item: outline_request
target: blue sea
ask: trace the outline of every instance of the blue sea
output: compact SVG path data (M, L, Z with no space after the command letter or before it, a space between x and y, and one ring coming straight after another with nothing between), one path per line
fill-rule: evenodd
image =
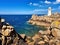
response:
M6 22L10 23L10 25L14 26L15 29L17 33L22 34L26 34L28 36L32 36L38 32L38 31L42 29L38 26L35 26L30 24L27 22L31 17L33 15L0 15L0 17L5 19L6 21Z

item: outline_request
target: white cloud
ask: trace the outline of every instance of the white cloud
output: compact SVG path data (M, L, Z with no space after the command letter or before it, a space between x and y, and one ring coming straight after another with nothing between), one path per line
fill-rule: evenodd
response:
M44 1L40 1L40 3L42 3L51 4L52 2L46 0Z
M60 0L55 0L58 2L60 2Z
M28 5L32 6L43 7L42 5L38 3L34 3L30 2Z
M32 5L34 3L30 2L29 5Z
M59 4L60 2L60 0L56 0L56 1L52 3L54 4Z
M45 11L47 11L47 9L37 9L33 10L33 12Z
M52 4L59 4L60 2L60 0L56 0L55 2L51 2L47 0L43 1L40 1L40 3Z
M46 0L45 1L46 4L51 4L51 2Z
M32 12L35 14L46 14L47 10L48 9L34 9Z
M33 6L39 6L39 4L37 3L33 3Z
M39 3L34 3L30 2L29 5L35 6L39 6Z

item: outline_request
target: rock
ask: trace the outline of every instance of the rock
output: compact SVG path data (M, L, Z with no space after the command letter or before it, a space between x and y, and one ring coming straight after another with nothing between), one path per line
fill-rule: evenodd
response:
M37 15L33 15L31 19L36 20L37 20Z
M39 32L40 34L44 34L49 35L50 34L50 30L46 30L44 31L40 30Z
M53 21L51 24L51 28L60 28L60 22L58 21Z
M56 37L57 35L57 30L52 30L52 35Z
M27 45L34 45L35 42L31 42Z
M44 45L46 43L44 41L40 41L39 43L38 41L38 45Z
M44 34L44 33L41 29L39 32L40 34Z
M8 23L6 23L6 25L11 25Z
M10 29L7 29L1 33L5 33L2 35L6 36L10 36L11 30Z
M5 19L1 19L1 22L5 22Z
M57 40L56 45L60 45L60 41L58 41Z
M55 43L53 42L55 41L51 39L49 42L49 45L54 45Z
M7 26L7 29L10 29L12 32L14 29L14 27L12 26Z
M50 35L51 31L50 30L46 30L46 34Z
M27 22L34 25L43 26L47 28L48 26L49 28L52 22L58 20L56 21L60 21L60 15L56 15L46 16L42 16L32 15L31 19Z
M26 35L24 34L20 34L20 36L24 39Z
M2 20L0 21L5 23L3 25L1 22L2 28L0 28L1 33L0 37L1 35L0 39L1 37L0 44L3 45L27 45L26 40L25 42L25 37L23 40L23 37L25 36L21 35L24 36L22 37L15 31L14 27L9 24L6 23L4 19L0 19Z
M52 30L52 35L55 36L55 37L60 39L60 30L55 28Z
M5 29L6 27L6 25L3 25L2 29Z
M4 19L1 19L1 23L0 21L2 29L1 27L0 29L1 33L0 36L0 43L3 43L0 45L60 45L60 24L59 20L60 22L60 17L58 15L57 17L55 16L41 16L33 15L32 17L28 22L34 25L43 26L47 28L48 29L43 31L41 30L36 34L32 37L27 36L24 34L19 34L15 31L14 27L10 25L10 24L5 22ZM58 17L58 20L57 18L58 21L55 21L55 17L56 18ZM3 23L4 21L4 25ZM50 26L50 30L49 28ZM53 22L52 23L52 21L53 21ZM1 31L1 30L2 30L3 31Z
M40 39L40 36L38 34L34 34L36 35L31 38L35 41L36 41Z
M49 40L47 36L45 34L43 37L45 42L48 42Z

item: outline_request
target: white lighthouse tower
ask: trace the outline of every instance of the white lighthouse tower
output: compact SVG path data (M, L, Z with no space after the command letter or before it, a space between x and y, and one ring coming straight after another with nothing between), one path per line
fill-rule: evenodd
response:
M48 10L48 16L51 16L52 14L51 7L49 7Z

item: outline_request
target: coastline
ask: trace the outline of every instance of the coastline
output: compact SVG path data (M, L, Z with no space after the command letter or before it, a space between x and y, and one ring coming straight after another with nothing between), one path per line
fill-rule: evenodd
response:
M60 39L60 35L59 34L60 34L60 28L59 28L59 25L60 25L60 15L54 15L54 16L52 15L52 16L36 16L36 15L32 15L32 18L29 19L30 20L25 23L22 25L24 27L24 30L21 30L21 31L24 31L25 33L22 33L22 34L21 33L20 34L16 32L14 32L15 30L13 31L13 34L10 35L15 35L15 37L14 36L12 37L10 36L10 38L15 38L12 40L15 41L16 43L14 43L14 44L12 43L13 45L16 44L17 45L18 44L18 45L22 45L23 44L23 45L52 45L53 44L55 45L55 44L57 45L57 44L60 44L59 42L60 42L59 38ZM9 26L11 26L11 25L8 26L9 28L6 29L10 29L10 27ZM9 33L9 32L6 33L6 32L5 33L3 32L5 34ZM6 28L6 26L3 27ZM33 36L30 36L30 35L33 35ZM5 44L8 44L9 42ZM50 25L48 25L49 23ZM47 27L47 25L49 26ZM6 30L7 32L8 30ZM4 38L1 38L4 39ZM9 40L9 39L6 39ZM21 38L21 41L20 41ZM39 23L39 22L41 22ZM24 24L26 24L24 25ZM44 24L42 25L42 24ZM20 29L22 29L20 28ZM47 28L45 29L45 28ZM29 34L27 35L27 34ZM8 38L8 36L7 37ZM22 42L22 41L24 41ZM57 43L56 42L57 41ZM25 17L26 18L26 17ZM30 21L30 22L29 22ZM31 21L32 21L32 22ZM30 22L31 22L31 23ZM8 24L8 23L7 23ZM27 25L26 25L27 24ZM18 28L17 28L18 29ZM26 32L25 31L26 31ZM28 33L29 32L29 33ZM16 35L15 34L16 34ZM2 35L3 36L3 35ZM2 40L3 41L3 40ZM19 42L19 43L18 43ZM11 44L11 43L10 44Z
M33 25L44 26L42 27L48 28L51 24L52 22L58 20L56 21L60 21L60 15L56 14L55 15L47 16L48 15L42 16L32 15L32 16L30 20L27 22Z

